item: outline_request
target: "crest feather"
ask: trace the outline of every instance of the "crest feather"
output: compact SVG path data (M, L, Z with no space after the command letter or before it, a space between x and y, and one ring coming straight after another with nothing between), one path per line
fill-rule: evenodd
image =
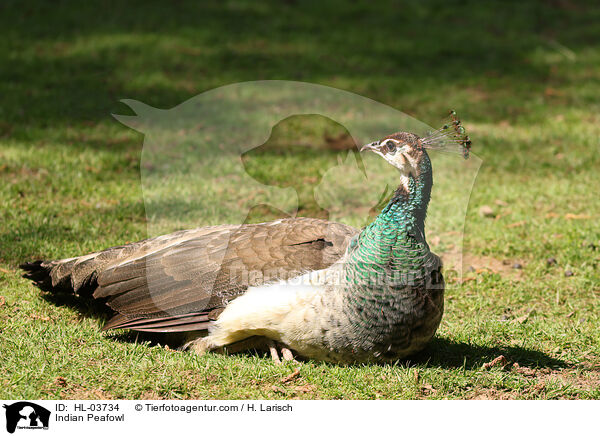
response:
M457 116L455 111L451 110L442 127L436 130L431 132L420 140L421 145L423 148L449 152L461 153L466 160L468 158L471 147L471 142L465 130Z

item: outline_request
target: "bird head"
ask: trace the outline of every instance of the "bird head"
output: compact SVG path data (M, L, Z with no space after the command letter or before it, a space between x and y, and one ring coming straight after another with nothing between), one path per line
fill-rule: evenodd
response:
M380 140L364 145L361 149L361 151L369 150L379 155L400 171L401 175L407 177L411 176L416 177L419 173L419 167L425 153L423 149L419 144L420 137L415 134L406 132L400 132L387 136Z
M425 149L433 149L443 151L461 153L465 159L468 158L471 142L454 111L450 111L449 117L445 121L445 125L423 137L407 132L400 132L387 136L380 140L364 145L360 151L370 150L381 156L388 162L399 170L403 181L407 181L411 177L418 177L422 172L430 169L430 160Z

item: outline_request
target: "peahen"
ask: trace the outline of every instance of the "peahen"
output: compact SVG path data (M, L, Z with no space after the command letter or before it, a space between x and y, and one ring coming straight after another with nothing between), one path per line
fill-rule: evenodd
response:
M105 324L104 329L128 329L146 332L187 332L187 347L199 353L214 350L239 350L263 343L269 347L274 359L279 359L276 343L280 346L284 358L293 359L292 350L302 357L342 363L394 361L421 350L433 336L442 318L444 285L441 259L431 252L425 238L425 219L433 182L431 164L426 149L456 150L468 157L470 142L455 113L451 112L447 125L423 138L411 133L399 132L362 147L379 155L399 170L400 183L388 204L371 224L360 230L338 223L308 218L292 218L257 224L225 225L182 231L69 259L27 263L20 266L38 287L55 292L66 291L81 295L91 292L95 299L103 299L116 314Z

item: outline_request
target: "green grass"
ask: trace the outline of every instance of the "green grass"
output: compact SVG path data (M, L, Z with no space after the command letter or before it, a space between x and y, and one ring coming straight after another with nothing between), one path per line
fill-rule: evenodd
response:
M403 6L370 2L275 2L179 3L173 7L159 2L119 3L100 8L73 2L55 4L4 2L0 7L0 97L0 398L339 398L343 399L458 398L600 398L600 234L599 169L600 125L600 9L591 2L566 2L507 1L488 9L482 2L406 2ZM101 320L86 316L91 309L52 302L21 277L16 265L26 260L68 257L147 237L147 224L140 178L140 156L144 136L117 123L109 113L126 113L121 98L132 98L160 108L170 108L206 90L226 84L257 79L301 80L341 88L383 102L433 125L450 106L461 115L483 163L470 199L465 230L465 250L475 271L467 273L463 284L448 289L445 314L435 341L420 355L394 365L344 367L308 361L300 364L300 376L285 382L295 365L274 366L266 357L249 355L199 357L136 340L134 334L100 333ZM338 154L320 147L325 130L338 128L317 118L286 127L287 143L317 144L295 153L266 148L247 164L248 171L260 181L298 189L300 215L320 214L307 186L325 171ZM194 226L226 221L217 206L194 216ZM277 216L276 210L256 207L250 220L259 221ZM511 363L504 368L481 368L501 354ZM490 205L498 218L480 217L479 208ZM347 210L356 221L369 210ZM520 271L510 268L516 261L524 266Z

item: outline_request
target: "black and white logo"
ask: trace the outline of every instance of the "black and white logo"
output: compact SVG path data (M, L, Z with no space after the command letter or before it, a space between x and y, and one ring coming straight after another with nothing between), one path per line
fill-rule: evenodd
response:
M14 433L16 429L48 429L51 412L43 407L31 402L22 401L8 405L4 405L6 416L6 428L9 433Z

